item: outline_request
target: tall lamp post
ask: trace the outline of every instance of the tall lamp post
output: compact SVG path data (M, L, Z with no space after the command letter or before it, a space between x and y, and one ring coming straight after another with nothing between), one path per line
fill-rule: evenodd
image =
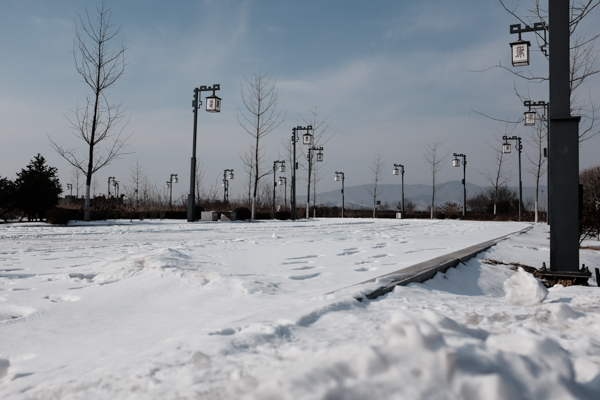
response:
M229 201L229 180L235 179L234 178L234 170L232 169L225 169L224 172L222 185L224 189L224 196L223 201L226 205Z
M190 192L188 196L188 203L187 222L195 222L195 187L196 153L197 129L197 122L198 110L202 104L200 97L201 92L208 91L212 91L212 95L206 97L206 112L219 113L221 105L221 99L215 95L215 91L220 90L220 84L215 84L211 87L207 86L201 86L198 88L194 88L194 99L192 104L194 116L193 133L193 140L191 164L190 183Z
M111 190L110 189L112 180L113 182L115 178L116 177L109 177L108 180L107 199L110 198L111 194Z
M314 151L318 151L316 158L316 162L323 162L323 157L322 150L323 152L323 147L312 146L308 148L307 161L308 159L308 185L307 200L306 215L306 219L309 219L310 197L311 170L312 166L312 154ZM311 137L312 140L312 134Z
M543 108L543 113L540 119L542 121L547 121L547 117L549 113L549 103L545 101L541 101L535 102L527 100L523 103L525 107L528 107L528 111L524 113L525 126L534 126L536 122L536 113L535 109L539 107ZM535 222L538 223L538 211L537 196L536 194L535 217ZM543 157L547 157L547 153L548 143L544 149ZM547 184L549 187L549 173L546 177ZM549 214L547 210L547 216L546 221L549 225ZM547 143L549 139L549 135L547 133ZM532 112L532 108L534 109Z
M404 197L404 166L401 164L394 164L393 175L398 175L401 170L402 184L402 197L401 202L402 200L401 207L401 219L405 218Z
M284 209L288 208L287 207L287 178L282 176L279 178L278 184L281 186L283 185L284 189Z
M277 167L278 163L280 165L279 170L281 172L285 172L285 161L281 160L275 160L273 164L273 191L272 212L272 216L273 220L275 217L275 213L276 193L276 188L277 184L276 177Z
M521 169L521 157L522 149L521 138L516 136L508 137L503 135L502 140L503 138L504 142L502 146L502 153L511 153L511 144L507 142L510 140L516 142L515 148L517 149L519 157L519 209L518 207L519 215L519 221L521 221L523 214L522 205L523 201L522 196L522 192Z
M170 190L170 200L169 205L171 209L172 207L172 188L174 183L178 183L178 175L176 174L171 174L170 176L170 180L167 182Z
M510 25L510 33L520 33L528 30L540 30L549 31L549 41L552 46L552 53L549 59L549 80L550 92L549 101L551 105L549 109L549 155L548 160L549 182L549 204L548 211L551 215L550 224L550 271L556 276L574 276L579 274L579 223L578 212L579 184L578 180L579 166L579 150L578 135L580 116L571 116L570 86L570 2L562 0L548 0L548 26L543 23L535 23L534 28L522 29L520 24Z
M70 195L72 198L72 188L73 188L72 184L68 183L66 185L68 190L70 190Z
M292 138L291 139L293 147L293 164L292 168L291 207L291 219L295 221L297 217L296 212L296 172L298 168L298 164L296 161L296 143L299 139L299 131L307 131L303 136L303 144L312 144L312 135L308 132L312 130L312 126L309 125L305 127L299 126L293 128Z
M463 159L463 177L462 181L463 187L463 217L466 216L466 166L467 162L466 159L466 155L462 154L455 153L452 155L456 158L454 158L452 163L453 167L460 167L460 161L458 157L462 157Z
M342 218L344 218L345 210L344 188L345 175L344 172L340 172L336 171L335 174L334 180L339 182L341 177L342 187L341 191L342 197Z

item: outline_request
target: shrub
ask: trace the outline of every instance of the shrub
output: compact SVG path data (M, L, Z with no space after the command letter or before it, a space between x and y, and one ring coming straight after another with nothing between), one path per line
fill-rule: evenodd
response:
M246 207L239 207L234 210L236 213L236 219L239 220L247 220L251 218L251 210Z
M289 211L279 211L275 213L275 219L282 220L287 220L291 218L291 212Z
M445 213L441 212L440 212L435 215L436 220L437 219L445 219L446 217Z
M55 208L47 211L45 217L48 223L53 224L58 224L67 225L68 221L77 219L78 210L74 209L69 209Z

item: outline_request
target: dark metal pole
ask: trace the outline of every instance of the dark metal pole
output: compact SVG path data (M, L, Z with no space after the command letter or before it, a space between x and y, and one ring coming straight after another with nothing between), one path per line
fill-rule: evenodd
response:
M579 266L578 193L579 154L578 129L580 117L571 117L570 112L570 34L569 30L570 16L570 2L562 0L549 0L549 41L552 46L552 53L550 57L550 100L549 163L549 209L551 217L550 224L550 271L578 272Z
M308 149L308 157L307 155L308 163L308 185L306 209L306 218L308 221L309 217L310 199L310 193L311 173L311 168L312 164L311 159L311 152L313 149L312 147Z
M188 196L188 203L187 222L195 222L195 180L196 158L196 149L197 127L197 119L199 104L199 89L194 87L194 110L193 137L192 156L191 161L190 184L190 192Z
M521 161L521 156L522 150L521 139L519 136L517 139L518 146L519 166L519 222L521 222L523 217L523 212L522 205L523 207L522 186L522 182Z
M401 219L404 219L405 217L405 211L404 188L404 166L402 166L402 199L401 210L402 214Z
M466 155L464 155L463 158L463 217L467 216L466 215L466 166L467 162L466 159Z
M345 197L344 193L345 179L345 174L342 173L342 218L346 217L345 216Z
M276 179L276 171L277 161L275 161L273 165L273 191L272 210L272 217L274 220L275 216L275 211L276 193L276 188L277 184Z
M296 219L296 171L297 167L296 158L296 141L297 137L296 128L293 128L292 140L293 146L293 157L292 174L291 197L291 218L294 222Z
M171 209L172 207L172 183L173 185L172 175L171 177L169 186L170 188L170 202L169 204Z

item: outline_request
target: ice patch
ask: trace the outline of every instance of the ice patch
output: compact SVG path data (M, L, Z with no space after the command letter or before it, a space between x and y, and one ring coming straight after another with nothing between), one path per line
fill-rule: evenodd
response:
M509 305L531 307L538 305L544 301L548 294L548 290L532 275L526 272L521 268L519 267L518 271L510 278L505 281L503 285L506 295L505 297L506 301Z

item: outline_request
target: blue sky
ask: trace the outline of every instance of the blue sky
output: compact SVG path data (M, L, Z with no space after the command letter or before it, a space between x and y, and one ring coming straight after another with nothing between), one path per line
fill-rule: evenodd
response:
M235 168L237 178L230 183L233 194L241 193L242 163L239 156L252 142L237 122L236 111L241 104L240 86L246 75L263 70L278 80L279 108L287 114L284 122L265 139L265 168L281 156L294 128L316 108L319 118L328 118L331 139L326 143L318 191L337 189L333 171L345 171L347 186L360 185L373 181L369 165L379 150L389 171L383 183L400 183L391 173L393 162L406 165L406 183L430 183L428 166L423 157L426 140L443 139L443 153L459 152L468 155L467 181L485 186L484 172L493 168L493 134L505 134L505 126L470 112L474 110L501 118L516 119L525 111L514 93L515 78L505 71L474 72L497 64L510 65L509 25L516 22L495 0L420 1L266 1L107 1L115 24L123 26L119 39L127 45L127 73L110 92L110 99L126 104L129 121L124 133L132 133L125 155L97 173L99 192L105 193L107 176L115 176L124 186L137 160L151 180L161 187L173 172L178 174L181 182L174 187L174 198L188 192L193 118L191 103L194 86L221 84L222 112L218 114L199 113L198 160L204 165L206 186L219 185L224 168ZM89 92L74 68L72 53L76 13L92 12L101 1L4 0L0 17L0 138L0 176L12 178L39 152L59 169L62 184L69 183L71 167L51 149L48 136L64 146L84 148L71 134L66 116ZM597 164L598 137L581 146L581 168ZM547 100L547 86L517 83L522 92L529 92L534 100ZM440 176L441 181L462 179L462 169L452 168L450 158ZM532 52L532 73L547 74L547 62L536 52ZM506 167L514 175L511 184L517 185L517 158L512 156ZM598 100L597 78L584 90ZM520 126L507 133L525 136L528 128ZM531 176L524 172L524 185L533 184Z

